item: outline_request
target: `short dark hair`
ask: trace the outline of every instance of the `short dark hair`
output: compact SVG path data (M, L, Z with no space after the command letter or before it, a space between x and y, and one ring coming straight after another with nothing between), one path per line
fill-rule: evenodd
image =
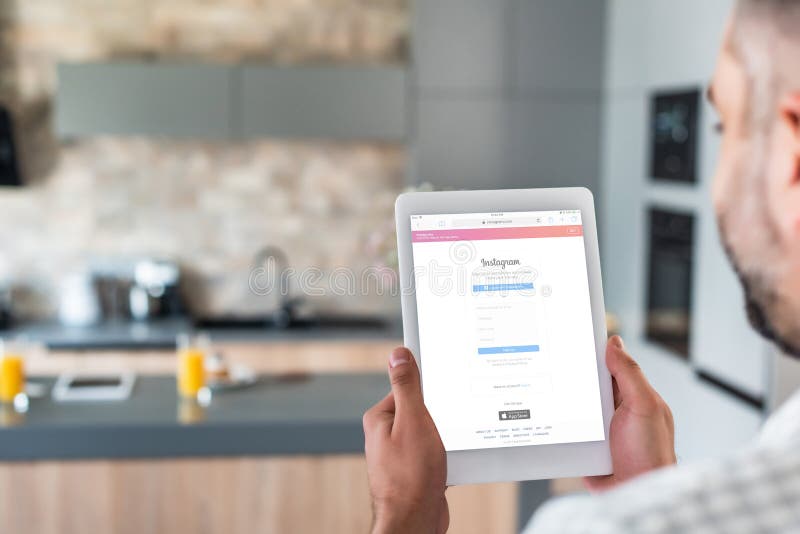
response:
M748 108L749 120L756 124L765 124L772 115L775 100L785 91L800 89L800 67L797 60L800 55L800 0L737 0L730 45L733 52L741 62L747 74L750 95Z
M767 25L769 30L785 38L800 41L800 0L737 0L736 19L737 26L744 22L754 22Z

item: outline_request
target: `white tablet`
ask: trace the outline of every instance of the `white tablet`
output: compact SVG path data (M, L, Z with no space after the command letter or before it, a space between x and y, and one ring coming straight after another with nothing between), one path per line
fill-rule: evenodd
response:
M591 192L582 188L559 189L414 193L400 195L396 203L396 213L405 344L412 350L420 365L424 398L447 451L448 485L611 474L611 462L608 438L614 397L604 355L607 337L594 206Z
M131 373L126 373L102 375L89 375L66 373L59 376L52 390L52 397L56 402L89 401L93 402L122 401L129 399L135 382L135 375Z

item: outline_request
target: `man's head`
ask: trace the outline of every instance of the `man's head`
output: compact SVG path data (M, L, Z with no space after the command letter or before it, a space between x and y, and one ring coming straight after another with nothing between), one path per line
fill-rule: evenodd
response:
M740 0L728 28L709 95L720 116L722 132L721 154L714 182L714 201L721 233L727 252L744 286L751 323L765 336L775 341L790 353L800 357L800 0Z

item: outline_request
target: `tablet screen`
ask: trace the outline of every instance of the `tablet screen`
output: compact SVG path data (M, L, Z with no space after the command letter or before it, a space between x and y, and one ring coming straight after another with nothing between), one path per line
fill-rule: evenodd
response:
M581 215L576 209L562 211L411 216L411 227L424 399L448 451L605 440Z

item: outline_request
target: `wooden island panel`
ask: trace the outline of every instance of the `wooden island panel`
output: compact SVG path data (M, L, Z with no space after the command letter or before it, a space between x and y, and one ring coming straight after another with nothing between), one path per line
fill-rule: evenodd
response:
M209 459L138 461L43 462L0 465L0 513L4 534L83 534L96 533L119 534L172 533L233 534L277 534L368 533L372 518L364 458L359 455L342 456ZM451 514L450 534L511 534L516 532L517 488L513 483L449 488L447 493Z

